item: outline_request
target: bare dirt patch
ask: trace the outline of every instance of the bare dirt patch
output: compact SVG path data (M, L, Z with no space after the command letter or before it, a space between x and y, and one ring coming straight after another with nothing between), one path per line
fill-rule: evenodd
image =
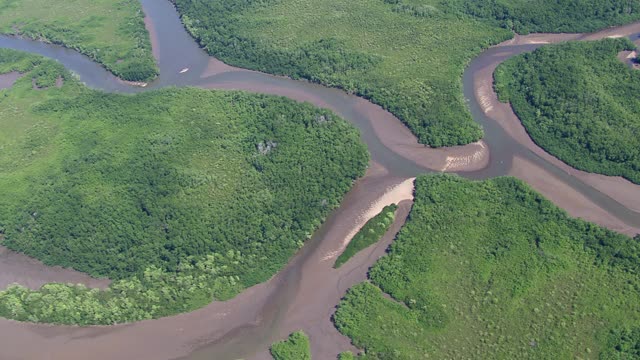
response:
M16 81L21 77L23 76L20 72L14 72L16 71L4 74L0 74L0 90L3 89L11 88Z

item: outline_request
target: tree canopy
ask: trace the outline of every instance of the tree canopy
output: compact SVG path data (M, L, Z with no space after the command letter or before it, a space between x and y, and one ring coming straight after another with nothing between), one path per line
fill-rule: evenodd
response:
M366 98L388 110L406 124L422 143L434 147L461 145L479 140L483 136L481 127L472 120L462 96L461 78L465 65L484 48L511 38L514 31L521 33L536 31L563 32L589 31L640 19L640 2L624 0L490 0L324 0L173 0L187 29L211 55L233 65L271 73L305 79L340 88Z
M26 74L10 89L0 91L1 113L3 150L0 154L0 234L4 245L50 264L71 267L97 277L105 276L117 281L105 292L55 284L35 292L13 287L0 295L0 314L22 320L73 323L112 323L159 316L195 308L216 299L227 299L243 288L266 280L281 268L339 202L368 164L368 155L356 129L331 112L283 98L237 92L171 88L134 95L107 94L85 88L56 62L8 50L0 50L0 72L17 70ZM50 85L63 78L63 87L52 86L35 89L31 83Z
M637 95L640 91L640 72L630 68L616 58L618 52L636 48L628 39L606 39L594 42L575 42L543 47L531 53L513 58L499 66L495 74L495 87L502 101L510 102L513 108L531 137L538 145L570 165L582 170L615 176L622 176L635 183L640 183L640 100Z
M581 220L572 218L517 179L505 177L476 182L449 175L430 175L416 178L415 201L407 222L385 256L374 265L369 274L370 280L350 289L333 317L337 328L364 352L363 359L473 358L493 359L557 359L592 358L632 358L637 351L637 325L640 318L640 279L640 246L636 240ZM626 354L627 357L606 357L607 354Z

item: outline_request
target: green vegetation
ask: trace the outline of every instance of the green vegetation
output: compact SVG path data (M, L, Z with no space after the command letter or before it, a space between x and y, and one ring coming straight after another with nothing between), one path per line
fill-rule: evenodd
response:
M406 0L412 4L426 4L439 2L446 6L448 11L460 14L467 14L479 19L494 21L499 26L510 29L521 34L536 32L550 32L554 33L569 32L591 32L614 25L619 25L632 22L640 19L640 3L636 1L620 0L573 0L569 1L545 0L449 0L445 1L431 0ZM401 0L384 0L394 2Z
M625 360L640 359L640 328L635 327L633 328L618 328L613 330L609 335L608 342L605 349L600 355L600 359L605 360L614 359Z
M573 42L541 48L532 53L516 57L502 64L495 73L496 89L502 101L511 102L513 108L533 140L550 153L572 166L582 170L615 176L622 176L640 185L640 100L637 95L640 91L640 72L631 69L615 57L619 51L636 48L628 39L607 39L596 42Z
M409 219L390 249L389 255L379 260L370 272L370 282L361 283L350 290L340 304L334 318L337 328L365 352L364 359L480 358L485 359L549 359L608 358L607 354L620 355L619 359L632 357L638 351L640 311L640 244L635 240L581 220L572 218L517 179L507 177L475 182L452 176L420 176L416 181L415 200Z
M276 360L311 360L310 346L308 337L303 331L299 331L291 334L287 340L275 343L271 346L270 350L272 357Z
M384 207L382 211L374 217L368 221L352 239L344 251L335 261L334 268L338 268L349 260L353 256L360 251L377 242L387 231L395 219L395 212L398 206L394 204Z
M482 138L482 130L472 119L465 105L461 89L461 78L465 65L483 49L512 37L512 28L518 31L580 31L640 19L640 4L623 0L578 0L572 1L530 0L324 0L173 0L182 16L184 25L208 52L226 62L237 66L314 81L358 94L389 110L407 125L423 144L435 147L466 144Z
M338 360L352 360L356 359L356 357L352 352L348 351L346 352L340 353L338 357Z
M0 49L0 73L17 70L27 74L10 89L0 91L0 145L0 234L4 245L53 265L69 266L97 277L106 276L115 281L107 291L88 290L80 286L50 284L35 292L13 286L0 294L0 315L20 320L78 324L107 324L167 315L200 307L215 299L228 299L242 289L266 280L280 269L314 231L366 168L369 157L356 129L330 112L282 98L236 92L215 92L196 89L167 89L135 95L107 94L82 87L60 64L18 52ZM60 76L65 81L61 88L52 86ZM32 78L47 90L33 89Z
M138 0L69 0L61 1L39 0L0 0L0 33L23 36L30 38L62 45L74 49L100 63L116 75L125 80L134 81L147 81L157 76L158 72L151 50L149 35L143 21L144 15Z

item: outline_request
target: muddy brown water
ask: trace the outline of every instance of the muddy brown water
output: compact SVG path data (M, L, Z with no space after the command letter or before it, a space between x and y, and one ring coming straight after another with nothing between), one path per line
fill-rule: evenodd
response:
M499 63L514 55L535 49L543 43L577 39L587 40L609 36L638 36L640 24L618 27L588 35L562 34L519 37L487 50L470 63L463 77L464 92L474 119L483 125L486 135L482 143L447 149L428 149L418 144L415 138L394 116L366 100L318 85L231 67L207 56L184 30L174 9L168 1L141 0L159 64L161 76L144 89L121 82L99 65L72 50L39 42L0 36L0 46L37 53L57 60L79 76L87 86L107 91L132 93L168 86L196 86L208 88L237 89L285 96L331 109L358 127L371 154L372 162L366 176L359 180L334 212L284 269L270 280L246 290L232 300L214 303L193 312L160 319L106 327L77 327L22 323L0 319L0 359L86 359L89 353L92 359L268 359L268 345L301 328L310 336L314 359L335 359L336 354L344 350L356 350L334 329L330 319L340 298L348 288L366 278L367 269L383 254L409 212L411 204L408 200L401 203L397 220L381 242L361 252L339 269L332 269L332 261L323 261L327 254L339 248L345 236L350 233L358 216L392 187L416 175L432 171L455 171L468 178L481 179L510 174L521 178L572 214L630 234L640 228L640 216L635 205L640 192L637 186L616 178L599 177L577 172L535 146L510 114L508 105L497 103L490 82L492 70ZM43 270L26 259L20 266L34 274L32 281L49 281L47 277L36 277ZM0 255L0 273L5 270ZM63 275L55 281L67 281Z

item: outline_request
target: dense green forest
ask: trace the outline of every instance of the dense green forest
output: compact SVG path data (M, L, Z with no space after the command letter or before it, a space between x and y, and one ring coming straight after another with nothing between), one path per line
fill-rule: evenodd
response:
M150 39L143 21L144 16L139 0L67 0L63 1L39 0L0 0L0 33L23 36L30 38L62 45L74 49L100 63L116 75L125 80L134 81L147 81L157 76L158 70L152 55Z
M445 11L472 16L478 19L493 21L499 26L510 29L520 34L525 34L535 32L550 32L554 33L567 32L592 32L609 26L625 24L640 19L640 2L631 0L503 0L405 0L407 3L420 6L440 4L444 7ZM384 0L394 2L403 0Z
M370 281L351 288L340 304L334 318L337 328L363 350L365 359L468 359L571 359L580 358L631 359L638 353L640 310L640 245L638 241L587 222L572 218L517 179L505 177L476 182L449 175L434 175L417 177L414 204L408 220L392 245L387 256L380 259L369 272Z
M349 260L349 259L360 251L377 242L387 231L395 219L395 213L397 209L397 205L393 204L394 205L385 206L381 212L367 222L350 241L346 248L335 261L334 268L338 268Z
M640 19L639 2L624 0L574 0L568 1L546 0L329 0L323 1L301 0L173 0L181 14L184 25L208 52L226 62L237 66L309 80L340 88L367 98L393 113L409 127L421 143L436 147L466 144L482 138L482 130L472 119L465 105L462 93L461 78L465 65L483 49L512 37L512 31L585 31Z
M108 94L83 88L59 63L9 50L0 50L0 73L16 70L27 73L10 89L0 91L0 144L0 236L4 245L53 265L60 265L116 280L107 292L54 284L33 292L16 286L0 294L0 314L21 320L87 324L129 321L189 310L217 299L227 299L246 287L266 280L280 269L338 203L367 166L368 155L356 129L333 113L283 98L243 93L172 88L135 95ZM61 88L52 86L60 76L65 80ZM45 89L37 90L32 87L32 78Z
M546 46L531 53L516 57L502 64L495 72L495 87L502 101L510 102L532 139L545 150L572 166L585 171L624 177L640 185L640 85L640 72L630 68L615 57L619 51L636 48L628 39L606 39L595 42L572 42L560 45Z
M274 360L311 360L309 339L305 333L300 331L291 334L287 340L275 343L271 346L270 351Z

